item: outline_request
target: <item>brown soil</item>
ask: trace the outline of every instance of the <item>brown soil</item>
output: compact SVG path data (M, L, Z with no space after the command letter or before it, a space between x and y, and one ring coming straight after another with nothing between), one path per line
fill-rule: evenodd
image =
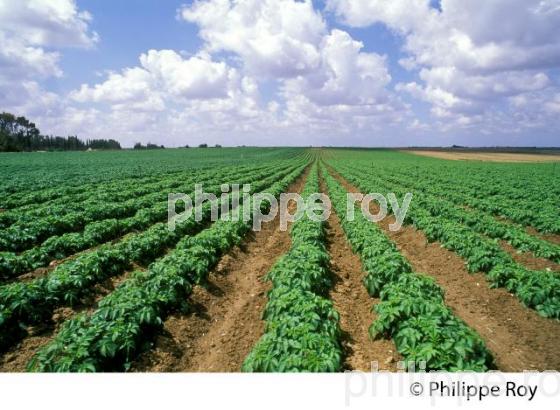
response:
M537 257L533 254L529 252L520 252L505 241L500 241L500 244L505 251L509 253L516 262L529 269L534 270L544 270L546 269L557 272L560 272L560 265L554 262L544 258Z
M497 162L537 162L560 161L560 155L542 154L505 153L475 152L456 152L434 151L426 151L404 150L406 152L418 155L450 160L471 160Z
M330 294L336 310L340 315L340 325L343 335L343 347L345 358L344 366L345 370L351 370L370 371L374 369L397 372L397 362L401 359L393 342L389 340L379 340L373 341L369 338L368 329L370 324L376 319L376 315L372 311L372 306L378 303L378 299L371 298L361 280L365 275L362 269L360 258L352 252L341 225L339 217L333 212L330 216L326 226L327 242L327 249L330 256L331 270L335 280L335 284ZM321 190L326 194L326 186L321 180Z
M540 234L541 238L553 243L556 244L560 245L560 235L558 234Z
M262 279L280 256L289 250L291 244L289 231L280 231L279 226L279 216L272 221L264 224L261 231L252 233L243 243L241 247L236 248L223 257L216 268L209 274L207 287L196 286L189 302L194 311L186 314L177 313L169 317L164 324L164 332L156 338L154 349L143 353L132 366L132 371L151 372L239 372L244 360L264 331L264 322L261 317L267 301L266 295L270 285ZM301 192L308 173L306 171L297 181L288 188L288 192Z
M506 240L500 240L499 242L502 248L518 263L532 270L541 270L548 269L560 272L560 265L547 259L538 257L531 252L522 252L512 246ZM526 232L543 240L547 240L554 243L555 241L550 239L550 234L548 238L537 232L534 228L526 227ZM495 216L496 220L503 223L513 223L509 220L501 217ZM560 244L560 235L556 243Z
M559 244L560 246L560 234L543 234L537 231L535 228L531 227L527 227L526 230L529 234L536 236L555 244Z
M64 322L79 313L88 310L87 305L81 305L75 308L63 307L56 309L53 314L51 323L27 327L28 335L22 339L19 343L0 356L0 372L25 372L28 363L40 348L51 342Z
M47 276L51 272L59 265L72 259L76 258L81 254L88 251L83 251L70 256L63 259L54 260L50 262L48 266L42 267L36 269L5 280L2 284L7 284L15 282L28 282Z
M380 226L412 265L415 271L424 273L436 279L437 283L445 290L445 302L452 310L484 339L489 350L493 353L498 368L503 371L516 372L526 370L560 370L560 353L557 348L557 342L560 337L560 322L539 316L535 311L522 305L516 297L503 289L491 289L483 273L469 274L462 259L456 254L443 248L439 242L428 243L423 233L410 226L405 226L396 232L391 232L387 226L395 220L391 217L380 222ZM357 192L356 188L332 172L349 192Z

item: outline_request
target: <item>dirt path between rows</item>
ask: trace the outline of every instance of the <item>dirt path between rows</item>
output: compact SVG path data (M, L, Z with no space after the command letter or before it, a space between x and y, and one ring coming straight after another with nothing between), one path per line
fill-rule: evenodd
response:
M528 233L532 235L548 241L555 244L559 244L560 246L560 234L547 234L541 233L534 228L532 227L527 227L526 230Z
M261 317L267 301L267 292L271 285L262 279L279 257L289 250L291 243L289 231L280 231L279 226L279 216L272 221L264 224L260 232L251 232L250 237L223 257L216 268L209 274L207 287L196 286L190 298L190 302L194 312L186 314L176 313L165 320L163 333L157 337L154 348L141 355L130 370L140 372L239 372L244 360L264 331L264 322ZM301 192L308 174L309 168L287 189L287 192Z
M391 217L381 221L380 226L411 264L416 272L424 273L434 278L445 291L445 301L454 313L480 334L495 357L497 366L502 371L517 372L525 370L560 370L560 352L557 347L560 336L560 321L541 317L533 310L523 306L515 296L502 289L491 289L483 273L469 274L462 259L456 254L443 248L439 242L428 243L424 234L411 226L403 226L398 232L391 232L387 226L395 220ZM343 179L335 172L331 172L344 186L349 192L359 192L356 188Z
M537 257L534 253L529 251L525 252L520 251L512 246L505 240L498 239L498 241L503 250L507 252L516 262L532 270L543 270L548 269L553 271L560 272L560 264L554 262L545 258ZM553 243L560 244L560 241L554 241L554 235L543 235L541 234L533 228L529 227L525 227L525 231L531 235L543 240ZM492 216L500 223L516 225L519 225L506 218L496 216ZM466 206L461 206L467 210L473 210Z
M369 338L368 329L370 324L376 319L376 315L371 310L372 306L379 303L378 299L371 298L362 282L362 278L365 276L359 256L353 253L347 240L338 216L333 210L326 225L327 247L330 257L331 269L335 282L330 294L336 310L340 316L340 325L343 336L342 344L345 357L344 370L351 370L370 371L374 369L396 372L397 368L397 362L401 359L394 344L391 340L379 340L373 341ZM322 192L328 194L325 183L321 180L320 186Z
M525 267L531 270L549 270L557 272L560 272L560 265L554 262L544 258L537 257L531 252L520 252L508 243L505 241L500 241L501 246L516 262Z

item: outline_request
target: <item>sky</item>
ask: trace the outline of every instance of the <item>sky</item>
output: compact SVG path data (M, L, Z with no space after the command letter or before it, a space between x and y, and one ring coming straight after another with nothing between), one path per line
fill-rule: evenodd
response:
M225 145L442 146L560 146L560 0L227 0L0 0L0 110L28 117L46 134L77 135L82 138L116 138L125 146L150 142L172 147L204 143Z

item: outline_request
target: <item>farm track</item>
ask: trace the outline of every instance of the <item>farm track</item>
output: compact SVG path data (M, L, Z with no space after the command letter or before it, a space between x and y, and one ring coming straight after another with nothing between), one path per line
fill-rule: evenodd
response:
M434 151L402 150L406 152L421 156L425 156L448 160L456 160L460 161L469 160L479 161L500 162L514 162L524 163L560 161L560 155L554 154L538 154L516 153L488 152L460 152Z
M394 344L391 340L382 339L373 341L369 338L368 327L376 317L375 313L371 311L372 306L380 301L378 299L370 297L362 281L364 274L359 256L353 253L342 228L339 218L333 210L326 224L327 250L330 256L331 268L335 283L330 293L334 306L340 317L340 325L342 333L342 342L345 359L343 365L345 370L371 371L373 362L377 362L379 370L392 371L397 371L397 362L401 359ZM325 184L321 177L320 186L322 192L328 194Z
M0 355L0 372L25 372L28 363L38 350L52 341L63 323L80 313L88 312L90 313L94 311L98 303L102 298L110 293L134 271L146 269L138 264L133 264L133 268L116 277L108 278L105 282L95 285L90 296L82 301L79 305L72 307L61 307L54 310L50 323L46 323L30 327L29 332L19 343L13 346L7 351Z
M260 232L251 232L249 237L241 245L222 257L216 269L210 272L207 286L196 286L189 300L194 311L187 314L176 313L165 320L163 333L156 338L155 347L141 355L132 366L132 371L145 372L239 372L244 360L264 331L264 322L261 317L267 301L267 292L271 285L262 280L279 257L289 250L291 243L289 231L279 231L279 216L272 221L264 224ZM302 175L288 188L287 192L301 192L309 172L309 166ZM293 202L289 208L293 212Z
M479 333L494 356L498 369L502 371L514 372L526 370L552 370L560 368L560 354L556 348L560 335L560 323L554 320L543 318L534 311L522 305L517 298L503 289L491 289L483 273L469 274L462 259L456 254L441 247L438 242L428 243L424 234L411 226L404 226L397 232L390 231L388 225L395 221L392 215L378 224L390 239L395 242L399 250L411 263L415 271L424 273L434 278L445 291L445 303L468 325ZM350 192L360 192L357 188L350 184L329 166L329 172ZM372 212L376 212L376 207L372 205Z

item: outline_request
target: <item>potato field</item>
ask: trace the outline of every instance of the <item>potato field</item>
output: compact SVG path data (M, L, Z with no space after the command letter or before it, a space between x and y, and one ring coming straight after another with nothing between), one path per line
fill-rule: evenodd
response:
M276 148L193 148L146 151L0 154L0 372L341 372L347 370L406 370L487 371L560 370L560 215L560 166L558 162L518 163L440 159L392 150ZM253 219L233 220L232 213L256 208L252 193L279 199L283 193L299 193L306 210L281 230L282 213L296 214L296 202L254 231ZM169 193L194 194L196 184L202 184L205 192L216 195L220 218L213 219L209 200L199 206L200 218L193 215L178 221L174 230L168 229ZM397 213L391 203L384 219L373 222L366 216L381 214L379 200L348 202L348 194L372 194L394 197L400 205L407 194L412 194L406 213ZM312 217L313 194L325 194L330 200L330 216L324 221ZM222 187L251 184L246 196L236 196ZM264 215L276 208L271 198L257 205ZM391 229L400 217L403 226Z

